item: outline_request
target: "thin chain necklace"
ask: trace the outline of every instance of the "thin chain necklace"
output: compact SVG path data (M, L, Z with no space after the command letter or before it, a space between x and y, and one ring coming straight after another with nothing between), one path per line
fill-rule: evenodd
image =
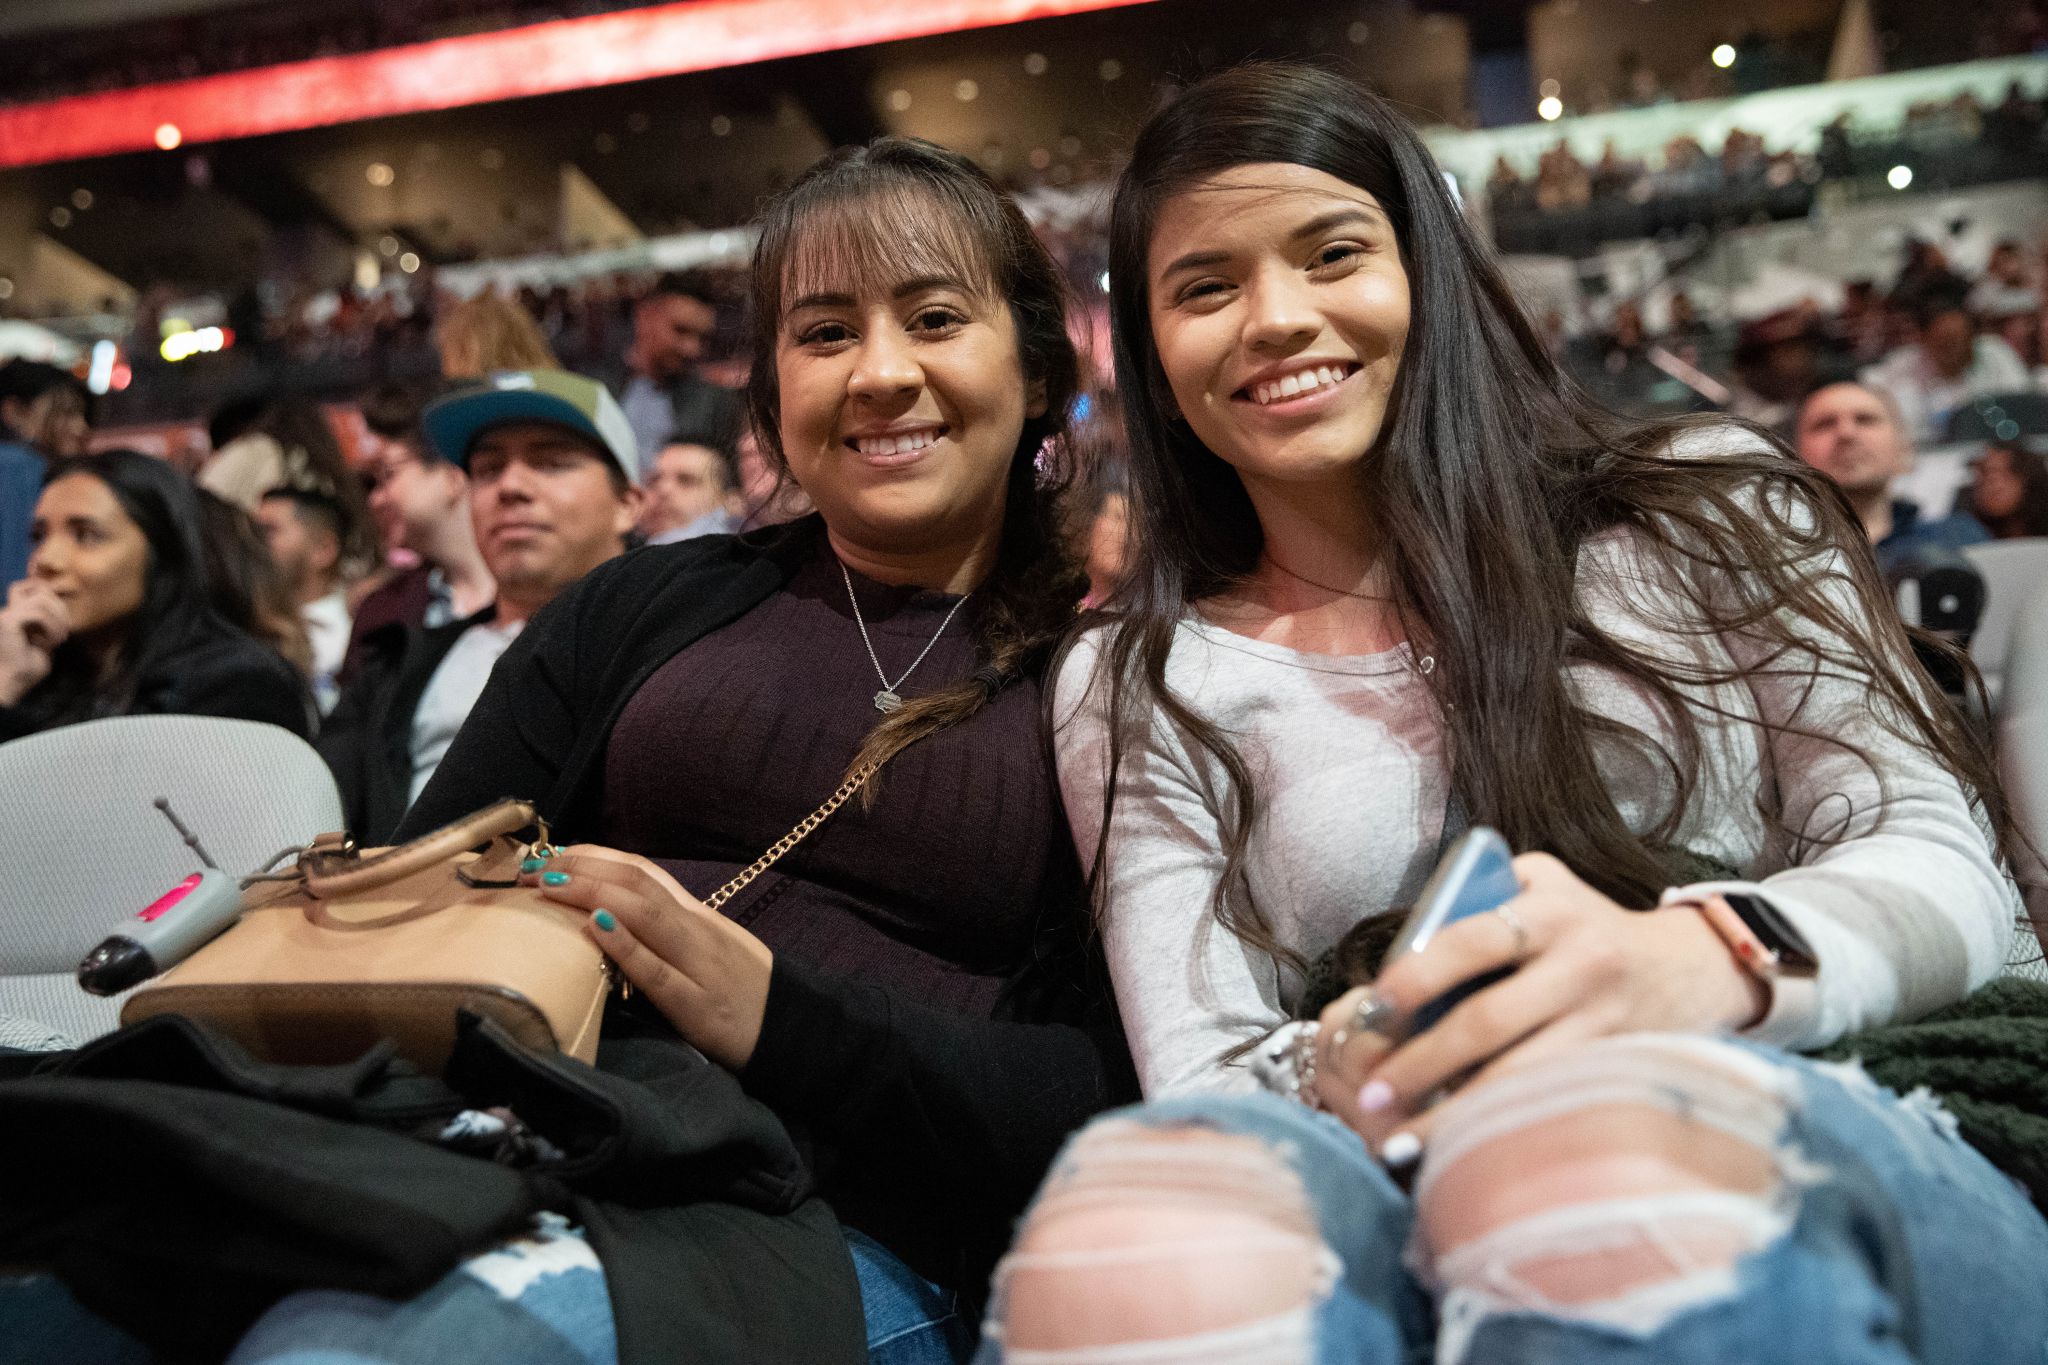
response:
M839 564L855 618L868 653L883 688L874 695L873 704L878 711L888 714L900 709L905 702L898 691L930 652L967 599L964 594L949 610L932 638L898 679L891 683L881 666L862 613L846 566L841 560Z
M1303 583L1331 593L1361 600L1391 602L1395 599L1388 595L1363 593L1335 587L1312 580L1289 569L1282 565L1267 551L1262 550L1262 557L1275 568L1287 576Z

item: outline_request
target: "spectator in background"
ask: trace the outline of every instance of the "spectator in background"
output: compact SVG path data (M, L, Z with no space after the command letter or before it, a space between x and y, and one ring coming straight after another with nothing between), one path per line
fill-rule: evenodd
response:
M651 475L656 455L671 442L701 443L720 449L734 449L744 422L738 395L699 376L698 367L717 320L708 283L699 275L675 273L659 277L635 307L633 340L625 360L625 374L611 386L634 433L639 453L635 476L643 480Z
M706 535L730 533L740 528L742 511L736 455L694 442L672 442L660 451L646 485L646 507L639 527L650 543L664 544Z
M438 627L473 615L489 605L497 593L495 583L479 549L471 518L469 480L461 467L436 455L420 431L421 403L417 395L393 387L372 395L362 408L368 436L363 472L369 491L368 504L386 548L418 556L418 564L393 574L357 602L352 635L340 677L345 687L361 662L363 640L376 631L394 623L415 628Z
M1985 272L1971 288L1966 301L1970 313L1988 320L2001 320L2016 314L2029 314L2037 311L2040 305L2040 297L2028 273L2026 259L2018 241L2005 238L1996 244L1988 260Z
M738 464L743 526L749 528L786 523L810 514L814 508L807 494L768 458L750 429L742 435L738 445Z
M0 614L0 741L68 723L126 714L198 714L264 721L306 736L312 725L303 682L283 659L221 617L209 597L200 510L191 485L166 463L137 452L118 450L56 461L36 507L29 577L11 586Z
M1842 382L1825 386L1808 397L1800 408L1796 424L1796 449L1801 459L1830 478L1845 494L1872 544L1880 567L1888 572L1927 548L1955 550L1990 538L1985 528L1968 515L1924 519L1916 503L1892 497L1893 483L1911 467L1913 450L1910 434L1889 395L1864 383Z
M313 654L297 605L272 559L253 517L209 492L195 488L201 519L202 547L209 597L216 611L234 627L276 650L309 684L313 674Z
M422 425L436 454L467 472L476 540L497 587L495 601L469 617L424 630L395 623L363 638L361 664L320 736L319 746L337 778L349 831L365 842L385 842L440 763L499 658L536 612L568 585L624 549L641 511L642 495L632 481L633 436L617 404L600 383L562 371L501 372L444 396L426 409Z
M1803 304L1780 310L1742 326L1732 358L1736 381L1729 411L1783 435L1790 434L1801 400L1823 382L1817 315L1809 304Z
M500 370L558 369L561 365L529 310L489 288L449 310L436 326L436 339L444 380L475 380Z
M1975 517L1995 540L2048 536L2048 459L2016 443L1998 442L1989 445L1972 465L1974 478L1958 502L1957 512Z
M330 498L288 486L271 490L260 503L255 518L272 563L281 577L305 629L311 652L311 683L314 699L322 716L331 711L340 694L339 675L351 636L351 617L342 569L344 519L338 505Z
M198 485L255 516L264 497L274 489L288 488L330 499L341 511L344 577L358 577L381 559L362 490L361 480L349 466L336 434L320 407L304 398L286 398L268 402L231 404L217 411L208 428L216 449L197 474Z
M17 358L0 365L0 587L24 577L30 556L29 528L45 479L47 460L84 454L89 433L88 414L89 399L85 386L69 373L54 366Z
M1863 371L1862 382L1888 394L1897 404L1910 439L1921 442L1939 442L1951 413L1973 396L2019 392L2031 388L2029 373L2008 344L1996 336L1980 336L1959 292L1927 294L1916 314L1917 340Z

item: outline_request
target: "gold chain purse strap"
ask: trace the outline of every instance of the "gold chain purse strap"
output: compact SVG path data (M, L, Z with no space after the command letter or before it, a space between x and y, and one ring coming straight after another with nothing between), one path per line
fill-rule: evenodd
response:
M870 762L849 775L836 791L821 805L797 824L758 858L702 902L708 909L717 909L793 849L859 791L877 770L878 764Z

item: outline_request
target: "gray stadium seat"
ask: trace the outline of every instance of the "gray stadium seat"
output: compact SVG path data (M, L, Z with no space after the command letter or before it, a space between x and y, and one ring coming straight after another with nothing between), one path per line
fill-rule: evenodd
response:
M1984 577L1987 591L1986 602L1969 646L1972 660L1983 674L1994 703L2001 693L2010 640L2022 606L2048 584L2048 537L1999 540L1963 548L1963 553Z
M2036 850L2048 852L2048 585L2041 585L2015 610L2006 662L2004 687L1996 719L1996 741L2001 771L2017 823ZM2039 967L2040 948L2048 945L2048 868L2038 864L2023 870L2023 880L2033 883L2028 894L2028 908L2041 942L2035 946L2033 971L2015 966L2018 973L2048 980L2048 972Z
M123 917L137 912L202 865L152 802L163 796L222 868L239 875L255 870L282 850L343 826L343 815L331 774L311 746L281 728L245 721L185 716L138 716L62 727L0 745L0 848L7 850L7 875L0 879L0 1018L15 1016L11 1034L22 1034L21 1021L32 1021L80 1042L115 1028L120 1002L88 995L72 979L78 961Z

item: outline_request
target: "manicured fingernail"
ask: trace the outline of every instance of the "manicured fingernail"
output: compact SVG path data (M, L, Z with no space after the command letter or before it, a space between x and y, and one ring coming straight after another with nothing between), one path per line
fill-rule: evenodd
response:
M549 871L543 874L541 879L544 886L557 887L567 884L571 878L569 873Z
M1364 1085L1358 1094L1358 1107L1363 1112L1370 1113L1379 1111L1391 1103L1395 1096L1394 1088L1382 1079L1375 1078Z
M601 909L594 913L593 920L600 931L609 933L616 929L617 921L609 911Z
M547 858L535 856L524 859L520 866L520 871L524 874L529 874L539 872L546 866Z
M1393 1135L1381 1146L1381 1160L1390 1167L1404 1167L1414 1162L1420 1155L1422 1148L1421 1140L1412 1133L1402 1132Z

